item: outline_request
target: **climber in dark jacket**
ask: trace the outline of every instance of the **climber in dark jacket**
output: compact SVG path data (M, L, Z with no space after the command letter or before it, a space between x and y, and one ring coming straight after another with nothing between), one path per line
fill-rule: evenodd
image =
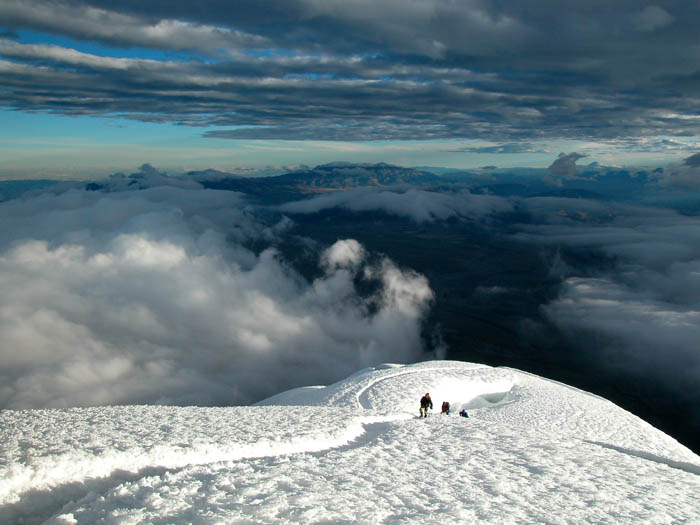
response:
M421 398L420 405L420 417L427 417L428 413L428 408L432 410L433 408L433 404L429 393L426 393L424 397Z

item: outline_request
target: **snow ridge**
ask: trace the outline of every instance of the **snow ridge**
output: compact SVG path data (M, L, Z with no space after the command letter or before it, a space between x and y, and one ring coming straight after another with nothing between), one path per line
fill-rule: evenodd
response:
M406 366L384 365L363 370L327 387L309 387L282 393L251 407L206 408L190 407L107 407L60 410L10 411L0 412L0 523L173 523L254 522L258 523L379 522L461 523L474 521L579 523L597 521L632 523L700 522L700 458L668 436L604 399L530 374L469 363L441 361ZM429 390L436 405L449 400L454 415L417 419L417 400ZM460 407L468 410L470 418L455 416Z

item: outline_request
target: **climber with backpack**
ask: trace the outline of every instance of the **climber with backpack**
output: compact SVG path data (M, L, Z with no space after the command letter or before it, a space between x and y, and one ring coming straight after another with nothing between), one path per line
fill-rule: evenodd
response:
M427 393L421 398L420 405L420 417L427 417L428 413L428 409L433 410L433 404L429 393Z

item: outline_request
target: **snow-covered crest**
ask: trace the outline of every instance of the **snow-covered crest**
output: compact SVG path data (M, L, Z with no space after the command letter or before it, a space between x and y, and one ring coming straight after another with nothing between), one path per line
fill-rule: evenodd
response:
M363 370L334 385L299 389L280 394L251 407L207 408L184 407L117 407L1 412L0 522L95 523L221 523L414 522L418 523L511 522L692 522L700 519L700 457L632 414L599 397L519 371L451 361L437 361L408 366L388 365ZM443 400L451 403L452 415L417 419L419 398L428 390L437 408ZM469 412L469 419L455 415L463 407Z

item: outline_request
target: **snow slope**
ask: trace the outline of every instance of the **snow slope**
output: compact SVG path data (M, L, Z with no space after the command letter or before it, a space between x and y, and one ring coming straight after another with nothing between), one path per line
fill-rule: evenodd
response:
M2 411L0 418L0 523L392 523L538 522L555 523L700 523L700 458L668 436L602 398L516 370L450 361L436 361L407 366L387 365L361 371L329 387L309 387L282 393L251 407L209 408L147 406L15 411ZM429 390L437 408L444 400L450 401L454 414L417 419L418 399ZM460 408L468 409L469 419L455 415Z

